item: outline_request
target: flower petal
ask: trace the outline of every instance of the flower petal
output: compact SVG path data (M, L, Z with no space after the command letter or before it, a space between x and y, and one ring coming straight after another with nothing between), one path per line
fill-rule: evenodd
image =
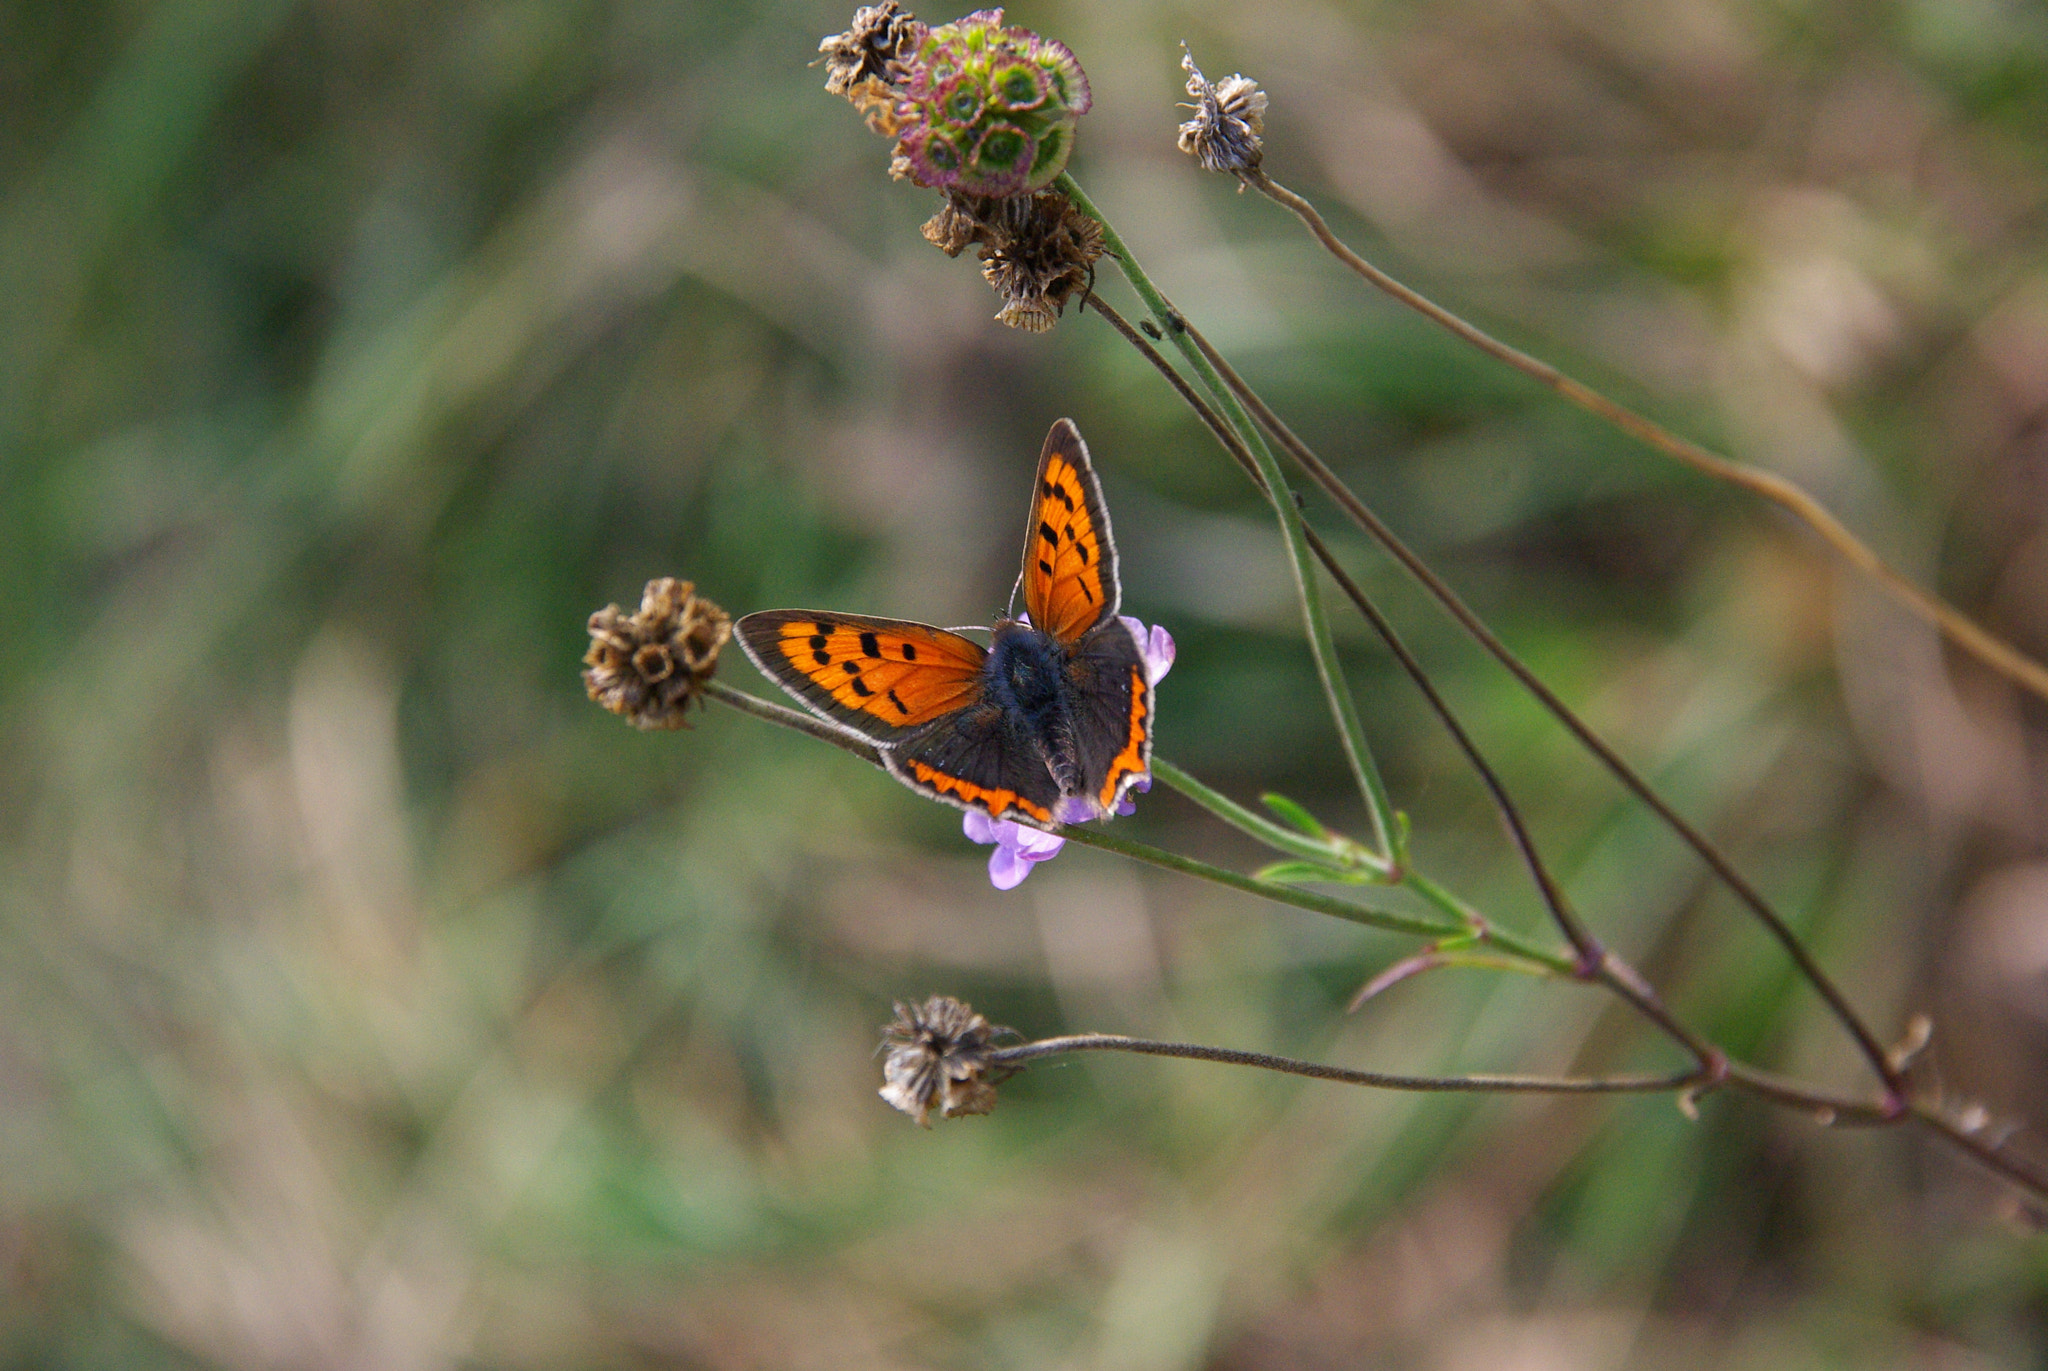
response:
M1171 634L1162 624L1149 627L1133 616L1119 616L1133 637L1146 667L1148 684L1155 685L1166 675L1173 665L1177 649Z
M999 825L986 814L977 810L969 810L964 814L963 829L966 837L978 844L996 843L1000 840Z
M1032 862L1021 856L1009 846L998 846L990 858L988 866L990 883L997 889L1006 891L1015 888L1030 874Z
M1070 824L1085 822L1099 817L1102 813L1100 805L1092 796L1074 795L1062 797L1054 807L1054 816L1058 822Z
M1033 862L1047 860L1058 854L1066 842L1063 837L1018 825L1010 824L1015 836L1005 844L1024 858Z

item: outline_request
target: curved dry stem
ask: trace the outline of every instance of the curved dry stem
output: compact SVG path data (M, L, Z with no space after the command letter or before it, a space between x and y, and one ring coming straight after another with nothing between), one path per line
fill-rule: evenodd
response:
M1504 343L1375 267L1337 238L1312 203L1255 168L1240 174L1243 180L1296 215L1328 251L1373 286L1572 403L1666 455L1714 479L1736 486L1777 504L1819 536L1837 555L1877 583L1892 599L1987 666L2044 700L2048 700L2048 670L1887 564L1817 500L1793 482L1770 472L1719 456L1679 436L1542 361Z

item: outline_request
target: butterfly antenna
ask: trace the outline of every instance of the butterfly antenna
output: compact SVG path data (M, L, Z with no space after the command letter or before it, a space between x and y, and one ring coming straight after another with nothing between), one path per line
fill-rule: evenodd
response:
M1021 569L1019 575L1013 585L1006 610L1005 617L1012 620L1016 619L1016 605L1018 596L1021 591L1023 576Z

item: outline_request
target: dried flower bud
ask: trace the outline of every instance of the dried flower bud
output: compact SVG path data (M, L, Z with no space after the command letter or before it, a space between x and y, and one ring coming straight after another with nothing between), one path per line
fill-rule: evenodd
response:
M1012 1031L992 1026L968 1005L946 996L933 996L918 1006L895 1005L896 1019L883 1028L885 1083L878 1092L891 1106L915 1116L920 1125L929 1127L929 1113L936 1104L943 1117L991 1113L996 1102L995 1085L1012 1073L1007 1069L990 1066L989 1057L995 1039Z
M718 605L695 595L693 583L663 578L647 582L639 610L629 617L614 603L592 614L588 626L592 641L583 659L586 666L583 676L589 698L642 729L684 727L686 710L715 672L718 654L731 635L731 619Z
M965 197L949 194L940 208L921 230L924 237L950 257L956 257L969 246L988 241L992 232L985 207L993 203L982 197Z
M924 237L952 257L978 243L984 277L1005 303L995 318L1010 326L1038 332L1052 328L1069 297L1088 288L1095 264L1105 252L1100 225L1058 191L1042 191L1027 197L986 197L949 193L945 204L923 228Z
M981 196L1018 196L1049 184L1066 166L1079 116L1089 109L1092 97L1084 72L1068 47L1021 27L1002 27L1002 10L991 8L923 32L914 50L897 59L903 76L897 114L902 132L892 173L899 171L921 186Z
M884 0L881 4L860 8L855 14L852 26L846 33L821 39L819 47L826 69L826 91L855 100L855 90L873 79L888 87L901 78L900 60L919 44L927 27L902 10L896 0Z
M1205 170L1235 172L1256 169L1263 157L1261 137L1269 97L1253 80L1237 73L1213 85L1206 80L1184 45L1183 68L1190 74L1185 89L1195 100L1196 117L1179 125L1178 145L1183 152L1192 155Z

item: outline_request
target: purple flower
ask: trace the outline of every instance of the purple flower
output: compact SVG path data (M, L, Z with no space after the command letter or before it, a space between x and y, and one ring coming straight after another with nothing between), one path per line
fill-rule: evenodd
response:
M969 810L964 817L963 828L967 838L976 843L997 845L989 861L989 875L992 885L999 890L1013 889L1029 875L1033 864L1056 856L1065 843L1063 838L1007 820L995 820L978 810Z
M1051 859L1063 848L1065 839L1009 820L996 820L979 811L969 810L964 817L963 832L974 843L997 845L989 861L990 881L997 889L1010 890L1022 883L1035 863ZM1148 685L1155 686L1169 671L1177 654L1173 637L1162 625L1148 628L1133 616L1120 616L1137 646L1145 668ZM1053 816L1060 823L1077 823L1105 816L1091 796L1065 796L1058 802ZM1149 791L1152 779L1148 775L1134 782L1116 808L1117 816L1135 813L1133 795Z
M1155 686L1170 670L1175 660L1177 649L1173 637L1163 625L1155 625L1148 630L1143 622L1132 616L1119 616L1121 621L1131 633L1146 666L1148 684Z

